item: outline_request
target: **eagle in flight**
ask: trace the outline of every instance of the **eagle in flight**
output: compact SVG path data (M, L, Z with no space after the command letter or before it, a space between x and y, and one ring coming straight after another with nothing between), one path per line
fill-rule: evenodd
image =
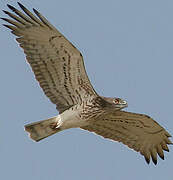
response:
M92 86L85 70L83 58L79 50L75 48L73 44L66 39L47 19L40 14L37 10L33 9L36 16L27 9L20 3L17 3L23 11L23 13L10 5L6 5L15 13L4 11L11 19L3 18L2 19L11 25L3 25L10 29L13 34L17 36L17 41L24 51L27 61L30 65L40 86L51 102L55 104L59 113L56 117L26 125L25 129L33 140L38 141L63 130L71 128L80 128L97 134L115 141L121 142L136 151L141 153L145 158L146 162L149 163L151 157L154 164L157 164L157 154L164 160L164 155L163 151L169 151L167 144L173 144L169 139L171 136L168 132L149 116L142 114L138 114L121 110L127 106L127 102L125 100L118 98L112 98L99 96Z

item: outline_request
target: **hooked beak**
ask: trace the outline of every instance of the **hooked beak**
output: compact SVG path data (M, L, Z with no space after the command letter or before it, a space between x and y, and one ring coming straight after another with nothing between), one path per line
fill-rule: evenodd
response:
M128 107L128 105L127 101L123 100L122 102L122 106L125 108L126 107Z

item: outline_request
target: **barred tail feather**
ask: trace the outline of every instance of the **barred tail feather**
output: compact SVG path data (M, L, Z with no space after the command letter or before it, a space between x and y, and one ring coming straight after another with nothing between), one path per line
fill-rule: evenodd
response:
M29 134L30 138L37 142L43 139L56 133L60 131L60 128L56 128L58 121L57 115L56 117L53 117L49 119L40 121L39 122L35 122L27 125L25 125L25 132L26 130Z

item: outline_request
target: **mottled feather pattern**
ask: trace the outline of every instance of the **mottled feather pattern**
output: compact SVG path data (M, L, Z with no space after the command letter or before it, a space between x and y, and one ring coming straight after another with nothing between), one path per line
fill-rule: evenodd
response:
M84 65L83 58L81 54L65 37L44 18L39 12L34 9L35 14L39 17L35 16L28 10L22 5L18 3L19 5L26 14L21 12L15 8L9 5L8 6L12 11L18 15L18 16L6 11L3 11L9 16L15 20L4 18L2 19L15 26L8 25L4 25L11 29L13 34L18 36L17 40L24 51L27 60L31 66L36 78L38 81L44 92L57 107L60 113L67 109L73 105L80 103L84 97L91 96L96 97L97 95L92 86L87 76Z
M162 127L158 123L148 116L143 114L139 114L122 111L123 108L127 107L127 102L119 98L111 98L99 96L93 88L89 80L85 70L82 54L74 47L72 43L65 38L47 19L40 14L37 10L33 9L34 13L31 12L20 3L18 3L23 12L19 11L11 5L7 5L12 12L5 11L3 12L11 18L0 18L9 23L4 25L4 26L10 29L13 34L17 36L17 41L26 55L27 62L29 63L35 75L35 77L39 83L45 94L57 107L60 114L57 116L49 119L26 125L25 129L33 140L39 141L62 130L77 127L93 132L105 138L111 139L115 141L121 142L131 148L140 153L144 156L147 163L149 164L151 157L154 164L157 164L157 155L164 159L164 151L169 151L167 144L168 145L173 143L168 138L172 136Z
M163 150L168 151L169 151L167 144L172 144L172 143L168 138L172 136L163 128L151 118L148 116L143 114L139 114L122 111L115 111L115 112L103 114L92 121L91 125L85 127L81 127L81 128L95 133L104 137L104 138L108 138L116 141L121 142L131 148L138 152L139 152L144 156L147 163L151 162L150 161L150 157L151 157L154 163L157 164L157 154L163 159L164 159L164 155Z

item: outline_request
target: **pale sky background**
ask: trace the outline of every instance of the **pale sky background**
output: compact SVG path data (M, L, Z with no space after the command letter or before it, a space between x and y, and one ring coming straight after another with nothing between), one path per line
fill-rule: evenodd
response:
M22 3L31 10L34 8L38 10L72 42L83 54L87 71L92 83L100 95L125 98L130 106L125 110L140 113L145 113L151 116L173 135L173 47L173 0L78 0L53 0L45 1L23 0ZM23 128L25 124L44 119L57 115L56 108L43 93L35 79L28 64L26 63L24 54L15 41L14 36L4 27L0 25L0 110L1 114L0 121L0 179L7 180L15 179L22 180L125 180L164 180L173 180L173 147L170 147L170 153L165 152L165 160L158 159L158 166L152 164L147 165L141 155L119 143L110 141L83 130L77 129L67 130L42 141L40 143L36 143L29 139ZM6 4L8 3L18 8L17 1L13 0L9 1L5 0L0 0L0 9L7 10ZM1 10L0 17L7 17ZM0 20L0 24L4 23Z

